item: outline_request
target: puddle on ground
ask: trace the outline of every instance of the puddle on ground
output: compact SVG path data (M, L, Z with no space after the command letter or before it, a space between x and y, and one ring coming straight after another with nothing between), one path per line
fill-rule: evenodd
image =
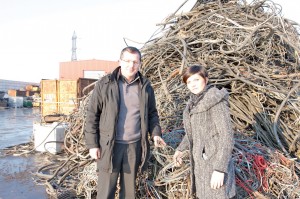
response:
M13 108L11 109L0 109L0 195L0 199L30 199L34 198L39 199L46 199L48 198L45 187L35 184L32 173L36 172L40 165L45 164L45 158L41 155L34 154L26 156L14 156L12 155L4 156L4 152L1 150L8 147L30 142L32 138L33 128L33 121L39 121L40 117L40 112L39 108Z

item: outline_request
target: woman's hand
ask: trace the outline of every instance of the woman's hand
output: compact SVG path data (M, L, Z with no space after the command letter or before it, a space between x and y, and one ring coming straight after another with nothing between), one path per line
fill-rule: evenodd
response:
M210 181L211 185L211 188L214 189L218 189L223 186L224 180L224 178L225 174L221 172L215 171L212 173L211 182Z
M175 166L179 167L182 163L182 159L183 153L184 152L178 151L177 150L173 156L173 160L175 164Z
M166 144L164 140L159 136L154 136L153 138L154 142L154 146L157 147L162 147L166 146Z
M100 159L101 157L101 152L100 148L91 148L90 150L89 148L89 153L92 159Z

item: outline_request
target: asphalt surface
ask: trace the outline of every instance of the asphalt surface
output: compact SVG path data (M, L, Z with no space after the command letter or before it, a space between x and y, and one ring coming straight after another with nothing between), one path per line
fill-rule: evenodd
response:
M38 168L43 162L42 157L38 157L35 155L20 156L8 155L4 155L3 149L9 147L18 145L23 143L27 143L32 140L33 126L33 121L39 121L40 117L40 112L39 108L12 108L10 109L0 109L0 199L46 199L48 198L45 187L35 183L33 179L34 177L32 173L36 172Z

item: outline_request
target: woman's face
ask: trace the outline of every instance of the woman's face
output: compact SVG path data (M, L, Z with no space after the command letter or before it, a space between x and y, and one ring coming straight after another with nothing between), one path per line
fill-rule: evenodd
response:
M208 79L209 78L204 78L198 74L195 74L191 76L187 79L186 83L187 81L187 88L194 94L198 94L202 91L203 91L207 83Z

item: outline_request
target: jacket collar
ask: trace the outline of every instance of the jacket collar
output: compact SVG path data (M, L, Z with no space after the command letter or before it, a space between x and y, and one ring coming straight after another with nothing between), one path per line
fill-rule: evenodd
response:
M200 102L198 102L196 106L190 111L190 114L207 111L208 110L214 106L219 103L223 100L227 101L229 97L229 95L228 91L224 88L223 87L220 91L219 89L215 87L211 87L204 95Z

